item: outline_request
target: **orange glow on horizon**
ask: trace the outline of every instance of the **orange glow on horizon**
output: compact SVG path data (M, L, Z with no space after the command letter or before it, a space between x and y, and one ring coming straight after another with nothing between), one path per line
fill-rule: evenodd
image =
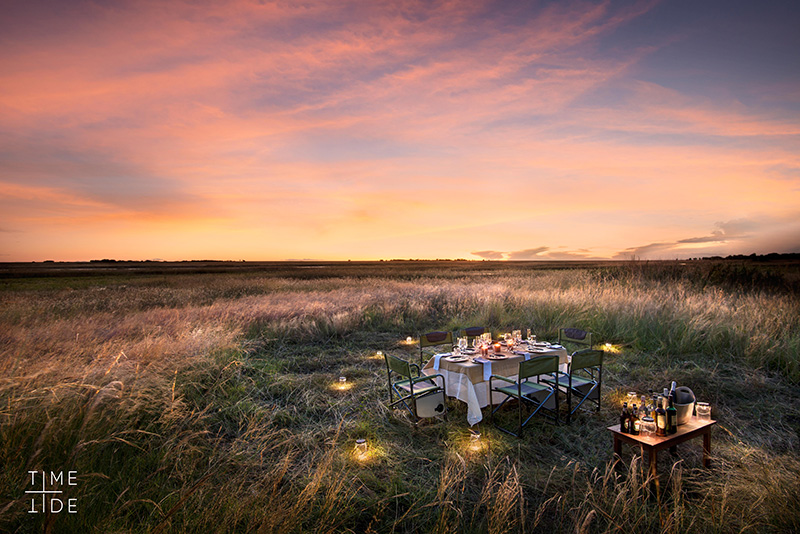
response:
M780 78L726 71L734 61L709 63L707 78L697 66L691 77L677 67L703 54L659 64L685 38L705 46L703 33L668 27L651 40L625 41L641 30L642 18L674 7L657 2L635 2L624 10L612 3L497 6L457 2L433 6L364 3L353 10L339 2L322 0L300 5L238 2L201 6L188 2L88 5L42 13L23 4L12 6L0 27L10 44L0 61L0 187L0 261L119 259L234 259L238 260L443 258L494 259L668 258L734 254L800 251L800 115L795 108L800 75L784 68ZM778 66L787 58L770 56Z

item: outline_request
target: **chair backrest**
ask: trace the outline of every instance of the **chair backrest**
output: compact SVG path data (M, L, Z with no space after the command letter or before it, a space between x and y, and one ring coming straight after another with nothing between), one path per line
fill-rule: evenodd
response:
M447 331L435 331L420 335L419 345L420 343L420 348L439 345L448 344L452 345L453 341L453 337L452 332Z
M604 351L592 349L585 349L573 353L571 357L570 370L573 371L593 367L601 367L603 361Z
M548 374L557 372L559 368L559 355L553 355L551 356L540 356L529 359L529 360L520 362L518 376L519 381L530 377L544 374Z
M481 335L485 333L485 327L473 326L472 327L468 327L462 330L461 336L469 338L473 338Z
M388 354L384 354L385 361L390 372L394 372L404 377L411 377L411 368L409 362L398 357Z
M559 328L558 340L559 344L567 343L571 343L582 346L592 347L592 334L584 330L576 328Z

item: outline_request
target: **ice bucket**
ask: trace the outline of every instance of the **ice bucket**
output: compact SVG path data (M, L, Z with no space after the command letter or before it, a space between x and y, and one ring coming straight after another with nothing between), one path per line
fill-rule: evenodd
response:
M684 424L690 420L694 412L696 398L691 389L685 386L680 386L675 389L675 393L674 406L677 412L677 424L680 425Z
M417 416L425 418L438 416L443 414L445 410L445 400L443 392L439 391L417 398L416 402Z

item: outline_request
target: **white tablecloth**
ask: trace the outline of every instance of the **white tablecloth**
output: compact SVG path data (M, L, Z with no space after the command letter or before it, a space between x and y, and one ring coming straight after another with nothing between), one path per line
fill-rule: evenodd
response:
M483 372L475 373L466 373L469 367L474 367L481 364L446 362L443 358L437 359L436 355L423 366L422 373L428 375L441 374L444 378L447 395L467 403L467 421L471 427L483 419L482 409L489 404L489 382L483 379ZM567 372L569 357L567 351L562 347L552 347L550 348L529 352L530 358L545 355L559 355L559 367L561 372ZM506 396L496 393L493 396L494 404L499 404ZM517 374L507 376L512 380L516 380ZM439 364L439 369L434 369L435 362ZM505 376L502 372L491 371L494 373ZM524 358L517 358L517 362L522 360Z

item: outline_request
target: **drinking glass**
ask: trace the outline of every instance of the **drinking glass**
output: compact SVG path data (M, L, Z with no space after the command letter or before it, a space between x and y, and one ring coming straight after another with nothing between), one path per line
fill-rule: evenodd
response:
M700 420L711 420L711 408L708 402L698 402L696 405L697 415Z
M654 436L656 429L656 424L653 418L649 416L646 416L641 419L640 426L641 435L646 436Z

